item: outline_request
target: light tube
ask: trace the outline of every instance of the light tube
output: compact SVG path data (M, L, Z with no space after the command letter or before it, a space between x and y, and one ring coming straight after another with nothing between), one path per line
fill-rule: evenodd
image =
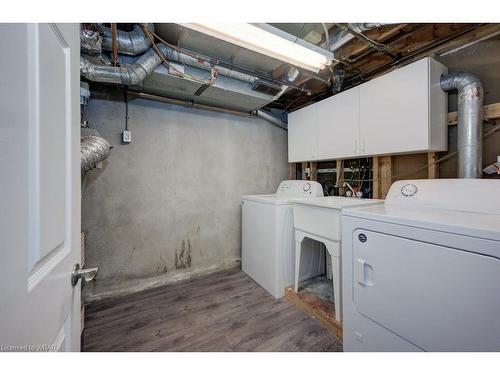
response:
M288 63L317 73L332 62L328 56L312 49L251 24L247 23L191 23L182 25L192 29L239 46L277 59Z

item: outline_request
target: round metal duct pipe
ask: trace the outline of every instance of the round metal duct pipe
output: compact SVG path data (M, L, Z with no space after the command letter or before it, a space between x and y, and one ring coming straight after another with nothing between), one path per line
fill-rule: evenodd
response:
M457 90L458 94L458 115L457 134L458 142L457 146L458 162L458 178L481 178L482 174L482 144L483 122L483 97L484 95L482 83L478 77L471 73L457 72L441 77L440 85L445 92Z

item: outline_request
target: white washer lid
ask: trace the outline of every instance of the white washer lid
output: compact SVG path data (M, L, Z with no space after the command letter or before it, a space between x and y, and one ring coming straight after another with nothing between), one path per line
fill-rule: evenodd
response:
M333 196L328 196L330 197L325 197L305 199L294 199L293 202L297 204L302 204L306 205L322 207L336 209L342 209L348 207L369 206L367 205L381 204L385 201L377 199L364 199L343 197Z
M269 194L265 195L246 195L241 198L245 201L251 201L268 204L279 205L291 204L291 199L278 198L275 194Z
M253 195L245 195L241 198L244 200L249 200L263 203L279 205L290 204L292 199L301 198L306 198L323 197L323 190L321 184L315 181L301 180L285 180L280 183L275 194Z

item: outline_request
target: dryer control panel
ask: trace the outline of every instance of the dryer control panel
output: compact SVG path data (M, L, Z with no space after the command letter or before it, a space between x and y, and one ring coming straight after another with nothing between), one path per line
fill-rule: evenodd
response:
M320 197L324 196L322 187L319 183L315 181L301 180L286 180L281 182L276 192L276 196L279 198L293 198L316 197Z
M402 180L394 182L387 195L385 202L386 205L401 205L414 208L435 208L459 211L482 213L496 213L500 212L500 200L496 198L500 189L500 180L494 179L427 179L423 180Z

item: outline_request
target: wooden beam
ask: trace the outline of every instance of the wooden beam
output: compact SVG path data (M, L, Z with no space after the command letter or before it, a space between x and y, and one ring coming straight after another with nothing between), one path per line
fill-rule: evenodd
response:
M393 164L393 159L392 155L387 156L380 156L380 198L385 199L390 188L392 184Z
M297 167L297 163L289 163L289 179L291 180L295 180L296 178Z
M465 34L455 39L454 39L444 46L441 46L436 53L441 54L451 51L488 38L492 35L496 35L500 30L500 23L489 23L480 26L471 32Z
M453 38L445 43L438 43L437 45L430 48L425 48L419 53L415 54L409 59L405 59L403 66L427 56L440 55L445 53L467 45L474 42L486 39L492 35L496 35L500 30L500 24L496 24L489 24L481 25L471 30Z
M437 159L438 161L438 153L436 152L430 152L427 154L428 170L428 179L434 179L439 178L439 166L436 162Z
M379 43L383 43L387 39L393 36L398 33L402 29L409 25L402 22L402 24L390 25L384 26L380 28L374 29L364 33L367 37ZM370 47L366 42L359 39L354 39L341 49L340 54L347 58L350 58L370 48Z
M311 163L310 161L310 180L317 181L317 163L316 161L312 161Z
M307 180L308 178L307 174L308 162L302 162L301 164L302 180Z
M403 53L402 60L397 66L401 67L425 56L430 56L442 50L458 39L477 30L480 27L473 24L452 23L454 24L428 24L417 32L397 41L391 45L390 51L394 53ZM389 63L385 57L382 60L378 59L373 59L373 54L380 54L375 50L354 65L364 73L365 80L375 78L387 72L395 67L393 63ZM353 71L349 78L346 74L345 81L347 82L353 77L358 77L359 73ZM405 56L411 56L411 58L405 58Z
M311 303L311 298L307 298L307 296L303 296L302 292L296 293L294 291L294 286L289 287L285 288L285 298L293 303L307 314L311 316L316 319L334 334L338 338L342 341L343 334L342 327L342 323L335 321L332 313L325 313L325 310L318 308L318 303L315 304ZM329 311L334 312L334 306L331 306Z
M483 118L485 121L499 119L500 117L500 102L498 103L491 104L483 106ZM448 125L450 126L457 125L458 116L458 112L451 112L449 113L448 114Z
M380 180L380 157L376 156L372 158L372 198L376 199L380 199L381 196L380 191L381 193Z

